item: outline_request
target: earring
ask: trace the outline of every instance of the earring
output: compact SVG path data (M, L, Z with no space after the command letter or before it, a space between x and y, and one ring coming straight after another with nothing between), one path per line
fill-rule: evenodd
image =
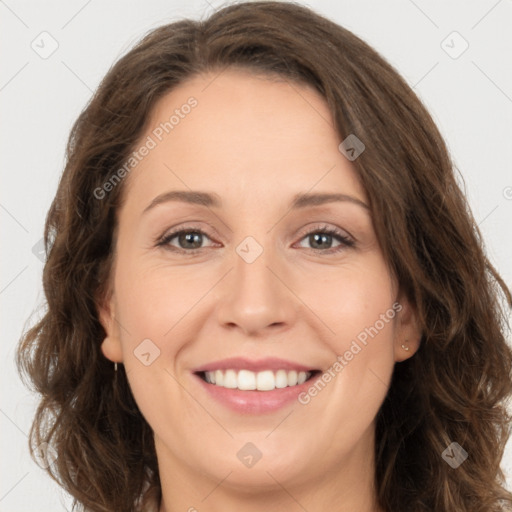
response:
M409 347L408 347L403 344L401 346L404 350L409 351ZM407 340L406 341L407 343Z
M114 371L117 372L118 368L117 362L115 362L114 365Z

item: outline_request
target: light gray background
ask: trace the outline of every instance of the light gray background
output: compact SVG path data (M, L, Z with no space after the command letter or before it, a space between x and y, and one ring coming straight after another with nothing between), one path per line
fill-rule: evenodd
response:
M42 238L44 220L63 168L65 143L72 124L111 65L150 29L180 17L205 17L222 2L199 0L147 0L129 1L99 0L45 1L0 0L0 44L2 49L0 75L1 138L0 152L2 179L0 207L2 261L0 279L0 306L2 314L0 432L1 451L0 512L68 511L70 501L28 456L27 436L36 401L20 382L13 363L16 343L31 314L43 300L41 281L42 262L31 250ZM510 286L512 282L512 247L510 225L512 217L512 67L512 0L451 1L397 0L383 2L310 0L307 5L351 30L369 43L396 67L418 94L434 117L465 180L467 195L484 237L490 258ZM30 47L33 41L42 46L40 34L46 30L58 43L58 49L45 60ZM444 49L457 53L463 42L452 36L441 46L441 42L455 30L470 44L459 58L452 58ZM503 464L510 489L512 485L512 443L509 443Z

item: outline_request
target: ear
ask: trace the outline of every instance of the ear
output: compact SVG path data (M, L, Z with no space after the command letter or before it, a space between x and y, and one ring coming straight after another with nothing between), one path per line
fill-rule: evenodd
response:
M420 346L422 333L419 327L418 316L416 307L402 294L400 294L394 307L397 312L396 334L394 342L394 346L395 362L401 362L407 360L417 352Z
M105 331L106 335L101 345L101 349L104 356L112 362L123 362L123 357L122 346L120 338L118 324L115 316L116 312L115 298L113 292L109 292L107 296L101 297L97 303L97 308L99 320Z

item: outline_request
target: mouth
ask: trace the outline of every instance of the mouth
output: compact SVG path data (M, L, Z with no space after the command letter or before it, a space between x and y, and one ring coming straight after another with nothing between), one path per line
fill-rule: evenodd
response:
M321 376L322 370L282 358L269 357L259 360L249 359L245 357L232 357L227 359L219 360L195 368L191 371L197 383L206 395L220 405L240 414L259 414L275 412L296 402L299 396Z
M284 369L272 370L270 369L257 372L245 369L220 369L209 371L203 371L195 372L203 381L214 386L230 389L237 389L243 391L272 391L276 389L281 389L299 386L312 379L321 372L319 370L301 371Z

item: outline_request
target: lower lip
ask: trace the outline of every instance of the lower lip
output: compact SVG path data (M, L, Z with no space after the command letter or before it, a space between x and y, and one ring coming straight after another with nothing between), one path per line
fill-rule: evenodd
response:
M208 394L223 405L239 413L254 414L261 414L276 411L281 409L292 402L297 400L299 394L307 390L318 377L320 374L314 376L302 384L283 388L279 388L269 391L261 391L253 390L247 391L236 389L230 389L205 382L199 375L193 374Z

